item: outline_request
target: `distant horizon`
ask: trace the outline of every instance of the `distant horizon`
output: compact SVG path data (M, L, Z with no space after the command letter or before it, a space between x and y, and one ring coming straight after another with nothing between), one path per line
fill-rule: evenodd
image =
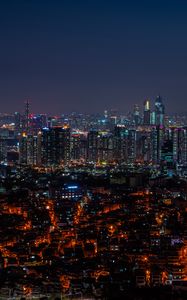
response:
M39 110L37 111L32 109L32 101L31 103L30 112L28 113L36 115L38 114L42 114L50 116L56 116L69 115L73 113L77 114L90 115L95 115L99 114L100 115L104 114L105 109L108 112L115 111L121 116L125 115L129 113L133 113L133 105L131 109L127 110L123 110L123 111L119 108L107 108L107 106L104 110L92 111L76 111L78 110L56 112L40 111ZM0 115L6 114L9 115L13 115L17 112L21 114L24 114L24 102L21 110L9 111L0 111ZM168 116L181 115L179 116L185 115L183 116L187 115L187 109L186 111L182 111L172 112L173 111L168 112L166 106L166 110L165 115ZM140 114L143 113L143 105L144 104L140 105L138 103L134 103L135 106L136 104L140 107ZM150 111L154 111L154 107L151 107Z

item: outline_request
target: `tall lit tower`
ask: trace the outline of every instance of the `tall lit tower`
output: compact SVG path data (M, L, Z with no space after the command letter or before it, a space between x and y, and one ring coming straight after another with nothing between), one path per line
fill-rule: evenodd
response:
M155 103L155 125L164 125L164 121L165 107L162 100L162 99L160 95L156 98Z
M150 102L149 100L145 100L144 102L144 106L143 119L143 124L146 125L150 125L150 118L151 114L150 109Z

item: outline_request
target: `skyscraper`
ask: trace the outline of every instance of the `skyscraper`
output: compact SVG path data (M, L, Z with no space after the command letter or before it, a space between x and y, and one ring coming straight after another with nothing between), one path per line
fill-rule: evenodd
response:
M161 152L164 141L164 135L165 131L163 126L153 126L151 132L151 159L153 163L159 164L161 160Z
M98 158L98 131L96 130L91 130L88 134L88 149L87 153L88 161L93 162L97 162Z
M143 119L143 124L146 125L150 125L150 123L151 119L150 121L151 115L150 106L150 102L149 100L145 100L144 103Z
M30 104L28 100L25 102L25 106L24 121L24 129L27 133L29 129L29 112Z
M39 149L38 144L38 137L37 135L33 135L25 132L22 132L19 137L19 160L20 164L31 165L37 165L38 163L38 153Z
M155 103L155 125L161 126L159 125L164 125L164 121L165 107L163 103L163 101L160 95L156 98Z
M58 165L62 163L66 164L69 162L70 158L70 129L67 125L63 127L44 128L42 129L41 146L41 161L43 165Z
M135 123L136 126L140 124L141 123L140 110L139 106L136 104L134 105L133 118L133 119Z

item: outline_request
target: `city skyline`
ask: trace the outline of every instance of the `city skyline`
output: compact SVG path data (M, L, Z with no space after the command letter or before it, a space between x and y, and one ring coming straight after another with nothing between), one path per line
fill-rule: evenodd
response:
M103 300L140 300L187 299L187 88L187 38L187 1L173 0L116 0L8 0L0 2L0 106L0 300L8 300L58 300L62 299Z
M155 105L158 99L160 98L164 103L167 107L166 111L165 112L165 116L185 116L187 115L187 111L179 111L171 112L168 108L166 99L162 97L163 96L159 94L153 98L152 99L148 97L143 99L143 101L139 102L140 103L135 102L130 105L128 110L124 108L120 109L120 108L116 106L112 107L104 107L104 109L103 110L99 109L94 111L89 110L87 111L76 110L72 111L64 110L60 110L57 112L49 111L49 112L44 109L41 110L43 111L38 110L34 110L35 106L35 102L31 101L32 100L28 98L21 102L20 104L15 111L11 110L3 111L0 112L1 115L13 115L17 113L24 115L25 113L25 107L28 102L29 108L29 114L34 115L42 115L58 117L65 115L69 115L70 116L75 114L76 115L95 115L105 116L106 113L111 115L115 114L118 116L129 116L134 114L134 110L137 108L139 112L139 114L143 116L143 115L145 108L145 103L149 103L149 110L153 112L155 111Z
M173 1L141 2L136 1L114 2L97 1L93 3L85 1L45 1L45 5L42 1L21 1L1 3L0 21L1 27L0 31L1 39L0 60L1 68L0 72L1 84L0 94L1 104L1 111L20 111L23 101L28 98L32 101L33 111L51 113L76 111L83 112L95 112L113 108L125 111L131 110L133 103L141 104L146 98L154 99L156 95L161 94L165 100L169 113L187 111L186 72L186 53L187 43L185 37L187 26L186 16L187 6L184 2Z

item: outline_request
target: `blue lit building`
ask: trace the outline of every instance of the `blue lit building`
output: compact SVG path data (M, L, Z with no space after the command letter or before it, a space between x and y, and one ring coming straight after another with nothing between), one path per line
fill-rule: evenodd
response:
M79 184L75 183L65 183L61 184L60 182L54 186L53 185L50 189L50 196L53 198L60 199L76 200L80 200L83 196L83 190L81 186Z
M161 96L158 96L155 101L155 125L161 126L159 125L164 125L164 119L165 111L165 107L162 100Z

